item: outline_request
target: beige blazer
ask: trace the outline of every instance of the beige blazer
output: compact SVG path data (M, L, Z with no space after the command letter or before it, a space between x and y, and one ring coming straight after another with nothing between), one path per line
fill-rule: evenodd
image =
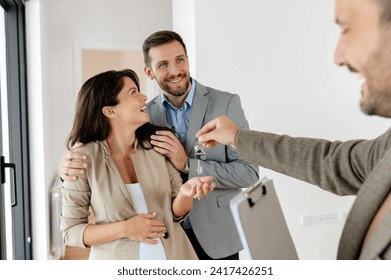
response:
M83 235L88 223L89 207L92 207L96 224L106 224L125 220L137 214L134 209L128 192L117 168L110 156L107 141L95 141L87 144L78 151L87 155L87 172L74 182L64 182L62 188L63 202L61 218L61 230L65 244L69 246L76 246L84 248ZM168 259L198 259L191 244L179 223L181 220L174 217L171 208L172 200L177 194L182 183L180 175L164 156L152 150L145 150L138 146L132 158L139 182L144 194L149 212L157 212L163 220L167 229L168 237L161 239ZM91 247L89 259L99 259L103 260L114 259L138 259L139 242L123 238Z

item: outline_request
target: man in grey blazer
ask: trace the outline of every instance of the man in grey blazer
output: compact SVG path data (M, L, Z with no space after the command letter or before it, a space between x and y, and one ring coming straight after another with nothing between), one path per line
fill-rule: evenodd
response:
M180 35L171 31L159 31L152 34L144 41L143 48L145 67L145 72L150 79L155 79L161 89L162 93L147 104L147 110L150 115L150 122L157 125L175 128L175 134L168 131L162 131L151 137L156 150L169 158L176 169L180 171L185 179L197 176L197 161L194 154L194 146L197 145L195 134L205 123L220 115L228 115L239 127L248 128L248 124L242 108L239 96L204 86L190 76L186 47ZM239 160L237 152L229 146L221 146L210 149L205 149L207 159L201 162L202 174L214 176L216 183L216 189L206 197L196 201L190 214L183 224L185 230L196 251L199 259L238 259L238 252L243 249L229 206L229 200L244 188L249 186L258 180L258 166Z
M201 143L207 147L212 147L220 143L237 148L240 158L259 165L318 186L328 191L341 195L357 195L356 199L347 218L340 241L337 255L337 259L391 259L391 128L374 140L353 140L344 142L286 136L240 129L224 115L206 124L196 135ZM342 30L335 52L335 61L338 65L345 66L365 78L362 88L360 104L362 111L369 115L391 118L391 0L336 0L336 20Z

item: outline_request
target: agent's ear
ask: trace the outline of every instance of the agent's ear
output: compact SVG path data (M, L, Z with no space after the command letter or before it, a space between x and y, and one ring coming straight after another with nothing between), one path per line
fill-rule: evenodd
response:
M102 113L108 118L113 118L115 117L115 113L116 113L113 107L109 106L106 106L102 108Z
M155 77L154 76L151 68L147 66L145 66L144 69L145 74L146 74L149 79L154 80Z

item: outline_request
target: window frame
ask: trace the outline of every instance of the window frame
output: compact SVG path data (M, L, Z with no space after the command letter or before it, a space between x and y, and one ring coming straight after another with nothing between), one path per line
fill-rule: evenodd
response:
M29 158L28 133L28 115L27 92L26 45L25 14L25 0L0 0L0 5L4 8L5 14L6 53L7 59L6 65L7 79L8 111L9 127L10 159L6 160L15 164L16 168L11 173L15 172L15 181L10 178L12 186L15 190L15 197L16 205L12 207L13 258L19 260L27 260L32 259L31 211L30 206ZM0 248L0 256L2 260L4 248ZM0 226L5 227L1 222Z

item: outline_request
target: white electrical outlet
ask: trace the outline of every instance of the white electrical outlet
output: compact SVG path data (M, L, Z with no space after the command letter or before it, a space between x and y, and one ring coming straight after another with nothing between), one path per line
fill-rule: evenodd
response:
M317 225L334 223L338 222L338 213L336 212L329 212L327 213L321 213L314 215L314 224Z
M314 214L308 213L301 214L300 219L300 226L309 226L327 224L336 223L345 221L349 211L346 209L341 209L341 210L333 212L313 213Z

